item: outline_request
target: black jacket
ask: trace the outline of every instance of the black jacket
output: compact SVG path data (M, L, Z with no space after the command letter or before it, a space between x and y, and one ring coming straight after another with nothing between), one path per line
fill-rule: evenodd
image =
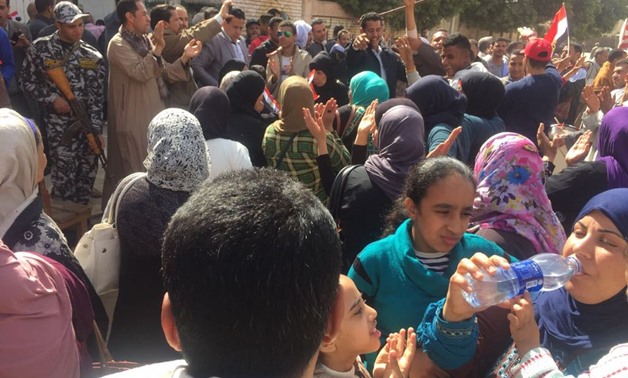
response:
M276 50L279 46L275 44L272 40L268 39L265 41L253 51L249 65L249 66L256 65L260 65L266 68L267 66L268 59L267 55Z
M376 73L381 77L381 68L380 63L377 57L370 47L365 50L355 50L351 45L346 49L347 57L347 72L349 80L355 75L364 71L370 71ZM388 85L390 98L395 97L397 81L407 82L407 79L404 65L395 53L387 47L381 45L381 51L380 56L386 75L386 81Z

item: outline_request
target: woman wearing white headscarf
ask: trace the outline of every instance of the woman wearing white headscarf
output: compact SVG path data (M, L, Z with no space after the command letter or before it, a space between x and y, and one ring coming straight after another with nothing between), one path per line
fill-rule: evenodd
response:
M51 218L43 212L43 203L38 194L37 184L43 179L46 162L40 133L34 124L13 110L2 108L0 112L0 238L12 251L32 251L46 256L60 263L77 276L88 290L96 321L101 331L106 332L108 324L107 316L101 301L68 244L62 232Z
M162 332L160 317L164 292L161 281L161 240L163 232L172 215L188 198L191 192L209 177L210 161L199 121L190 112L172 108L160 112L151 122L148 128L148 155L144 162L147 172L146 177L136 180L121 199L117 220L117 226L120 239L121 257L119 295L114 314L109 342L109 348L115 360L127 360L145 363L162 361L180 358L179 354L169 347Z

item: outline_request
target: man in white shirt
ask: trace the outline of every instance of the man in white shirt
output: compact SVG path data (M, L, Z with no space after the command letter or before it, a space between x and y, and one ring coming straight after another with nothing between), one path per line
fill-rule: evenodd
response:
M613 80L614 89L611 93L611 97L612 97L616 106L622 106L628 100L628 96L625 96L626 90L626 78L628 75L628 59L624 59L617 62L614 69L612 78Z

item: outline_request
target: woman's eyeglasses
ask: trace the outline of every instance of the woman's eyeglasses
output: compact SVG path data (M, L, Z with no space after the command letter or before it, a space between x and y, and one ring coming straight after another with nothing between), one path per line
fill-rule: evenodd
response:
M287 38L289 38L293 36L293 33L289 31L278 31L277 33L277 37L282 37L282 35L286 37Z

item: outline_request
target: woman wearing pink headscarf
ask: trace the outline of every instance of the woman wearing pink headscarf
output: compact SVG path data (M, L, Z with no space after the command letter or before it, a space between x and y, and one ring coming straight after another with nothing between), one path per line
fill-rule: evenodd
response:
M0 241L0 313L0 377L37 378L41 377L60 378L68 378L79 377L79 355L72 323L72 306L63 276L44 257L30 253L14 253Z
M506 251L519 259L525 259L537 253L560 253L566 240L565 232L553 210L544 187L544 164L533 142L519 134L507 132L497 134L487 140L480 149L475 161L474 175L478 183L471 225L477 229L477 234L495 242Z

